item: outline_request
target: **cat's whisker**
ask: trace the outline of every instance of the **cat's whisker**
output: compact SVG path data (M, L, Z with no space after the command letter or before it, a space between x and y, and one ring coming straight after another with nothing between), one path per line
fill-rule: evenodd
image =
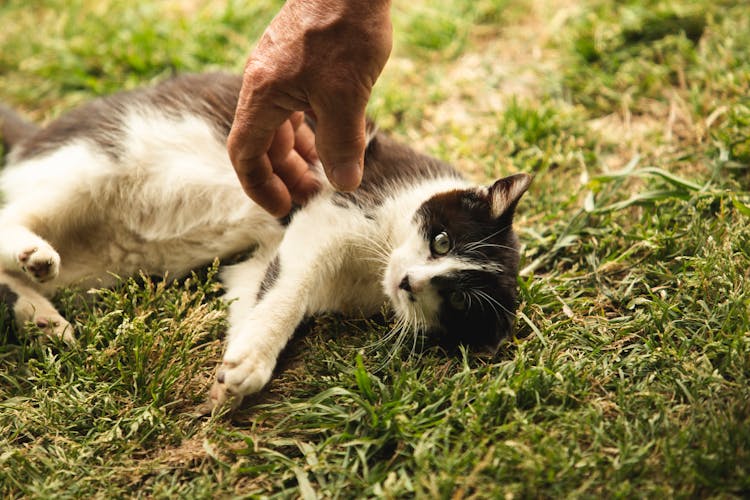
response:
M508 230L511 226L507 225L500 229L479 240L471 243L474 244L479 244L484 243L488 240L496 236L502 232Z
M469 298L470 302L472 297L476 299L479 306L482 311L484 311L484 302L481 297L480 297L476 294L477 290L473 289L468 289L466 293L466 294ZM469 306L470 308L471 306L471 302Z
M393 333L388 337L397 336L393 346L384 360L379 369L383 368L392 361L395 356L400 352L404 341L410 330L408 322L405 318L399 318L399 320L392 330Z
M389 262L385 259L375 256L372 257L364 256L360 259L370 262L373 262L377 264L380 264L384 266Z
M496 309L498 308L504 312L512 317L515 317L515 313L509 310L495 299L482 290L476 290L479 297L483 297L492 307L496 312L499 318L499 311Z
M463 251L471 252L473 249L480 248L485 245L489 246L493 246L506 249L510 251L517 252L515 248L487 242L492 238L503 232L511 229L512 225L507 225L479 240L470 243L463 247Z
M376 372L384 369L401 350L405 340L409 334L413 329L410 319L406 317L399 316L390 331L381 339L369 345L367 348L371 350L381 347L386 344L392 342L393 346L388 351L388 353L382 361L375 369Z
M387 249L378 247L377 244L378 243L366 241L358 242L349 244L353 247L359 250L364 252L366 254L370 254L374 257L387 261L389 254Z
M361 242L357 242L351 246L364 253L360 258L364 260L378 264L384 268L388 265L390 254L390 250L381 246L382 244L373 240L369 240Z
M424 350L425 340L428 322L423 310L420 308L415 309L416 313L415 321L412 327L413 337L412 347L409 354L410 357L414 356L418 358L421 357L421 353ZM420 342L420 348L418 352L417 348L417 343Z
M478 253L480 249L485 248L494 248L506 250L514 253L518 253L518 249L506 245L491 243L477 243L470 243L461 249L466 253Z
M383 338L373 343L369 344L368 348L373 349L373 350L381 347L386 344L390 343L393 338L398 336L403 325L397 323Z
M462 291L461 294L463 300L464 298L467 302L467 308L471 310L472 304L472 295L470 292Z
M364 255L360 258L366 259L370 261L377 262L384 264L388 264L388 254L385 253L385 251L377 251L373 248L369 248L365 245L361 245L360 249L364 250Z
M374 350L389 342L392 338L398 334L404 319L398 318L394 325L384 337L367 345L365 348L368 350Z
M360 248L370 251L387 259L392 251L392 246L387 242L369 235L360 233L356 245Z

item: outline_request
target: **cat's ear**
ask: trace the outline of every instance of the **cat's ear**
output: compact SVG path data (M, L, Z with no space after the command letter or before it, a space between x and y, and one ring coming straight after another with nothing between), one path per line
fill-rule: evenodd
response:
M512 216L516 206L521 197L527 190L532 180L531 176L525 173L519 173L497 180L493 185L489 187L489 198L492 218L498 218L504 214L508 214Z

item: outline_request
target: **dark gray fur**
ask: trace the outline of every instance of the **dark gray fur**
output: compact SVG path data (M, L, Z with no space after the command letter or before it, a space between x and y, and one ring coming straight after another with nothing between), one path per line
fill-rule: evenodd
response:
M379 206L394 186L400 186L412 184L416 179L435 178L443 176L461 177L459 173L450 165L435 158L420 154L404 144L392 139L384 134L377 133L370 141L365 153L365 166L361 185L355 192L338 192L334 194L334 203L337 199L346 202L352 203L365 210Z
M21 117L13 110L0 103L0 135L2 138L3 147L6 153L12 149L16 145L32 136L38 132L39 128L35 125Z
M95 142L102 150L116 159L120 153L123 119L125 112L140 109L156 109L176 116L191 114L205 117L214 127L219 138L225 141L231 127L241 84L241 76L222 73L181 75L153 86L102 97L72 110L38 131L33 125L27 124L24 136L14 152L14 160L18 161L51 151L65 143L80 138ZM347 204L352 203L361 208L372 208L382 202L385 194L395 186L410 184L413 180L447 175L461 177L448 163L417 153L412 149L382 134L376 134L371 140L365 153L365 166L361 187L354 193L335 193L334 202ZM312 119L307 121L314 127ZM372 130L372 123L367 126Z
M16 303L19 297L8 285L0 283L0 302L5 304L12 309Z
M255 300L260 301L275 283L281 271L281 264L278 254L271 262L267 268Z
M207 118L213 125L218 136L224 141L231 127L241 83L241 77L220 73L185 75L165 81L155 86L117 94L95 100L72 110L20 143L14 155L16 161L36 156L55 149L67 142L81 138L95 142L102 150L116 159L121 151L123 117L126 112L139 109L158 109L163 112L177 116L185 114L195 114Z

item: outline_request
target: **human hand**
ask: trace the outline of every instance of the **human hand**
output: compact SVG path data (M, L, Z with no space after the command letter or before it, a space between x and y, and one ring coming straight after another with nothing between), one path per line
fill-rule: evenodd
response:
M245 192L256 202L275 216L282 216L290 212L292 200L302 202L319 189L319 182L308 165L319 158L330 181L337 189L352 190L358 186L362 175L365 140L365 110L373 86L388 58L391 46L390 0L288 0L269 26L246 63L238 105L227 145L230 157ZM314 135L306 124L300 111L310 111L317 121Z

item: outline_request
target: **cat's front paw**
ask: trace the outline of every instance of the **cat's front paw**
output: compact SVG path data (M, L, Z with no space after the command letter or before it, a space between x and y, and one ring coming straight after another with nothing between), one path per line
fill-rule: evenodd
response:
M224 406L228 401L234 407L240 404L243 397L260 391L270 380L276 363L268 357L252 353L247 353L242 356L226 356L217 372L216 380L209 394L209 404L214 408Z
M49 281L58 276L60 265L60 258L58 253L48 244L44 243L33 247L25 248L17 254L18 265L25 274L34 281L41 283Z

